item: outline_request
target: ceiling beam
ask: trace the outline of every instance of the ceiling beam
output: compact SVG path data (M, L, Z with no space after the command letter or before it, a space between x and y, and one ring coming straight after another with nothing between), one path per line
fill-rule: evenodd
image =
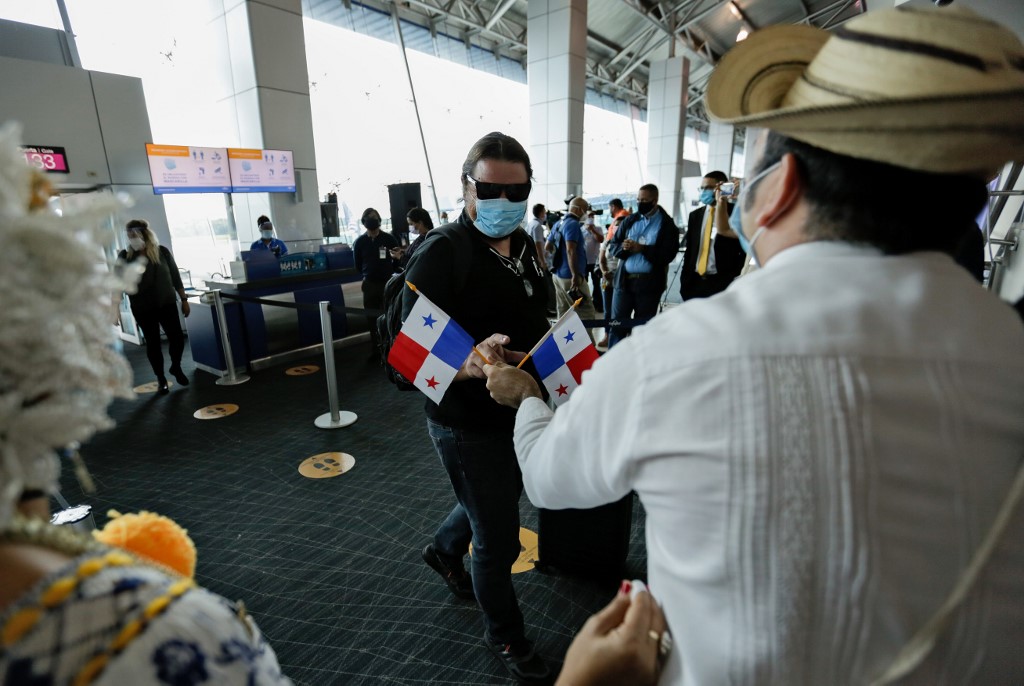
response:
M511 7L515 4L516 0L504 0L504 2L500 3L492 15L487 21L484 28L491 29L498 22Z

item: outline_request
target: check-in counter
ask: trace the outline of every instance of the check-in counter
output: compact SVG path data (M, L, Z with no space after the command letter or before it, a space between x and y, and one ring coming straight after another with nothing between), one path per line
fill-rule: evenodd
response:
M328 253L306 253L275 259L271 253L243 253L247 273L240 278L221 278L206 281L207 289L220 290L223 296L251 297L288 304L304 304L315 306L322 300L339 309L331 313L334 339L344 338L349 332L348 320L342 309L345 305L344 287L357 291L361 276L351 265L351 250ZM223 297L228 330L236 371L282 354L302 349L322 342L320 312L312 307L300 309L266 303L245 302ZM190 300L193 314L189 317L190 344L197 367L218 375L226 371L220 340L220 329L212 299L206 296Z

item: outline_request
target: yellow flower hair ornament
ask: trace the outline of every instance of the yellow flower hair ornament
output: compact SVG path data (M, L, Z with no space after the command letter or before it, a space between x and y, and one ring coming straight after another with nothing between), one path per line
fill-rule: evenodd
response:
M142 511L136 514L123 514L111 509L107 514L110 519L102 529L93 532L94 538L104 544L123 549L146 561L150 561L167 568L187 578L194 577L197 555L196 547L185 529L169 518L152 512Z

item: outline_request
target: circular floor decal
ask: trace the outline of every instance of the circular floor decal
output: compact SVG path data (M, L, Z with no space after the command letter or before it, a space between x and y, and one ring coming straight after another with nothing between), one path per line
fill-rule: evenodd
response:
M158 389L158 384L157 380L134 387L133 391L138 394L155 393ZM168 380L167 384L169 388L173 387L174 383Z
M526 572L534 569L538 556L538 534L528 529L521 527L519 532L520 548L520 552L519 556L511 568L511 573L516 574ZM468 552L472 555L472 544Z
M316 479L335 477L352 469L355 464L355 458L350 454L338 452L328 452L312 456L303 461L298 468L299 473L304 477Z
M201 408L194 413L194 417L201 420L218 419L234 414L238 411L239 406L234 404L223 403L208 406Z
M511 570L513 574L529 571L533 569L538 557L538 534L526 528L520 528L520 554L516 561L513 565Z
M285 374L291 376L297 376L313 374L320 370L320 366L309 364L311 365L304 365L290 368L285 371Z

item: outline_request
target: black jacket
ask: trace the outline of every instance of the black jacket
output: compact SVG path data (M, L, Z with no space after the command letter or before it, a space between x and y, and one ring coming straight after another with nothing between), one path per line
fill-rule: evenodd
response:
M688 218L688 228L684 240L685 250L682 269L680 276L680 293L684 301L693 298L709 297L726 289L742 270L747 258L738 238L725 237L720 234L715 236L713 246L715 260L716 274L705 274L703 277L697 274L697 262L700 251L700 241L707 210L707 206L692 211ZM730 216L734 207L727 205Z
M132 312L137 316L141 313L152 312L168 305L174 305L176 301L176 293L185 290L175 261L169 249L159 245L160 263L147 263L146 268L138 284L137 291L129 296ZM122 250L119 254L119 258L129 263L145 257L144 253Z
M653 266L652 278L644 286L650 290L659 292L665 289L667 282L668 265L672 262L678 250L679 230L670 215L660 205L657 209L661 216L661 222L658 234L654 244L642 246L642 253ZM624 262L631 254L622 251L622 242L627 239L630 228L642 217L637 211L626 217L620 222L615 234L608 244L607 253L620 260L614 282L614 288L621 288L628 272Z

